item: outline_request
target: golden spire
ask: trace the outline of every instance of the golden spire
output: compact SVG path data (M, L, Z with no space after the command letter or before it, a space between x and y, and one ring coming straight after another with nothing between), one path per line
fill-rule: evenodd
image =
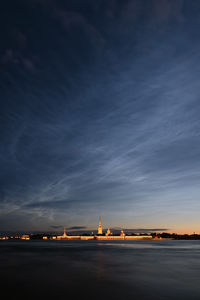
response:
M66 237L67 236L66 232L66 228L64 226L64 230L63 237Z
M109 227L107 230L106 236L107 236L111 235L111 231Z
M101 216L99 216L99 223L98 230L98 234L102 234L102 230L101 221Z
M125 237L125 233L124 233L123 229L121 229L120 236L121 236Z

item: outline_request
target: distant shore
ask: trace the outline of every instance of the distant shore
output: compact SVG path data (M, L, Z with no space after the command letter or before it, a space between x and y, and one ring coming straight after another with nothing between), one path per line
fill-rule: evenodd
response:
M192 234L190 235L186 234L178 235L180 234L160 233L143 234L121 235L104 235L106 234L98 235L92 235L88 234L76 235L71 234L65 235L60 235L43 233L41 234L34 234L12 235L4 235L0 236L0 240L90 240L111 241L118 241L122 240L125 241L129 241L134 240L132 241L147 240L157 241L164 240L200 240L200 234Z

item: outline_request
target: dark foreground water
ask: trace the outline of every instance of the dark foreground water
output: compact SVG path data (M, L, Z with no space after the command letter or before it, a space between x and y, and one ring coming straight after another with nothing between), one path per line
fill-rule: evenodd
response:
M31 298L40 299L47 299L51 298L60 299L121 299L143 300L172 299L191 300L196 299L200 300L200 241L114 241L110 242L86 241L0 241L0 282L1 286L6 293L5 299L9 299L12 293L12 299L20 299L25 295L27 299Z

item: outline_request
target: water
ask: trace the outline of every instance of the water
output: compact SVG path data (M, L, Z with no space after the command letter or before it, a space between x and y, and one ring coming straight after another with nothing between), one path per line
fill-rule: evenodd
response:
M188 300L200 299L200 241L114 241L110 242L106 241L0 241L0 284L7 294L6 300L12 294L16 299L21 298L25 295L28 298L32 297L40 299L54 298L61 299L69 299L69 295L74 299L78 299L86 297L86 299L107 299L158 300L175 299Z

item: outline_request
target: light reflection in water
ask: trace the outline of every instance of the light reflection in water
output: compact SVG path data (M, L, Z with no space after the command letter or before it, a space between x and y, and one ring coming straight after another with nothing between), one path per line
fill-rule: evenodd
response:
M29 241L29 243L21 241L16 242L12 241L1 241L0 246L0 269L1 281L5 289L11 292L10 286L21 295L29 293L37 297L38 293L42 295L46 298L54 295L61 298L73 291L75 299L79 292L86 293L88 299L112 299L153 300L171 299L178 300L193 300L200 299L200 289L199 285L200 277L200 241L161 241L157 242L143 241L106 242L86 241Z

